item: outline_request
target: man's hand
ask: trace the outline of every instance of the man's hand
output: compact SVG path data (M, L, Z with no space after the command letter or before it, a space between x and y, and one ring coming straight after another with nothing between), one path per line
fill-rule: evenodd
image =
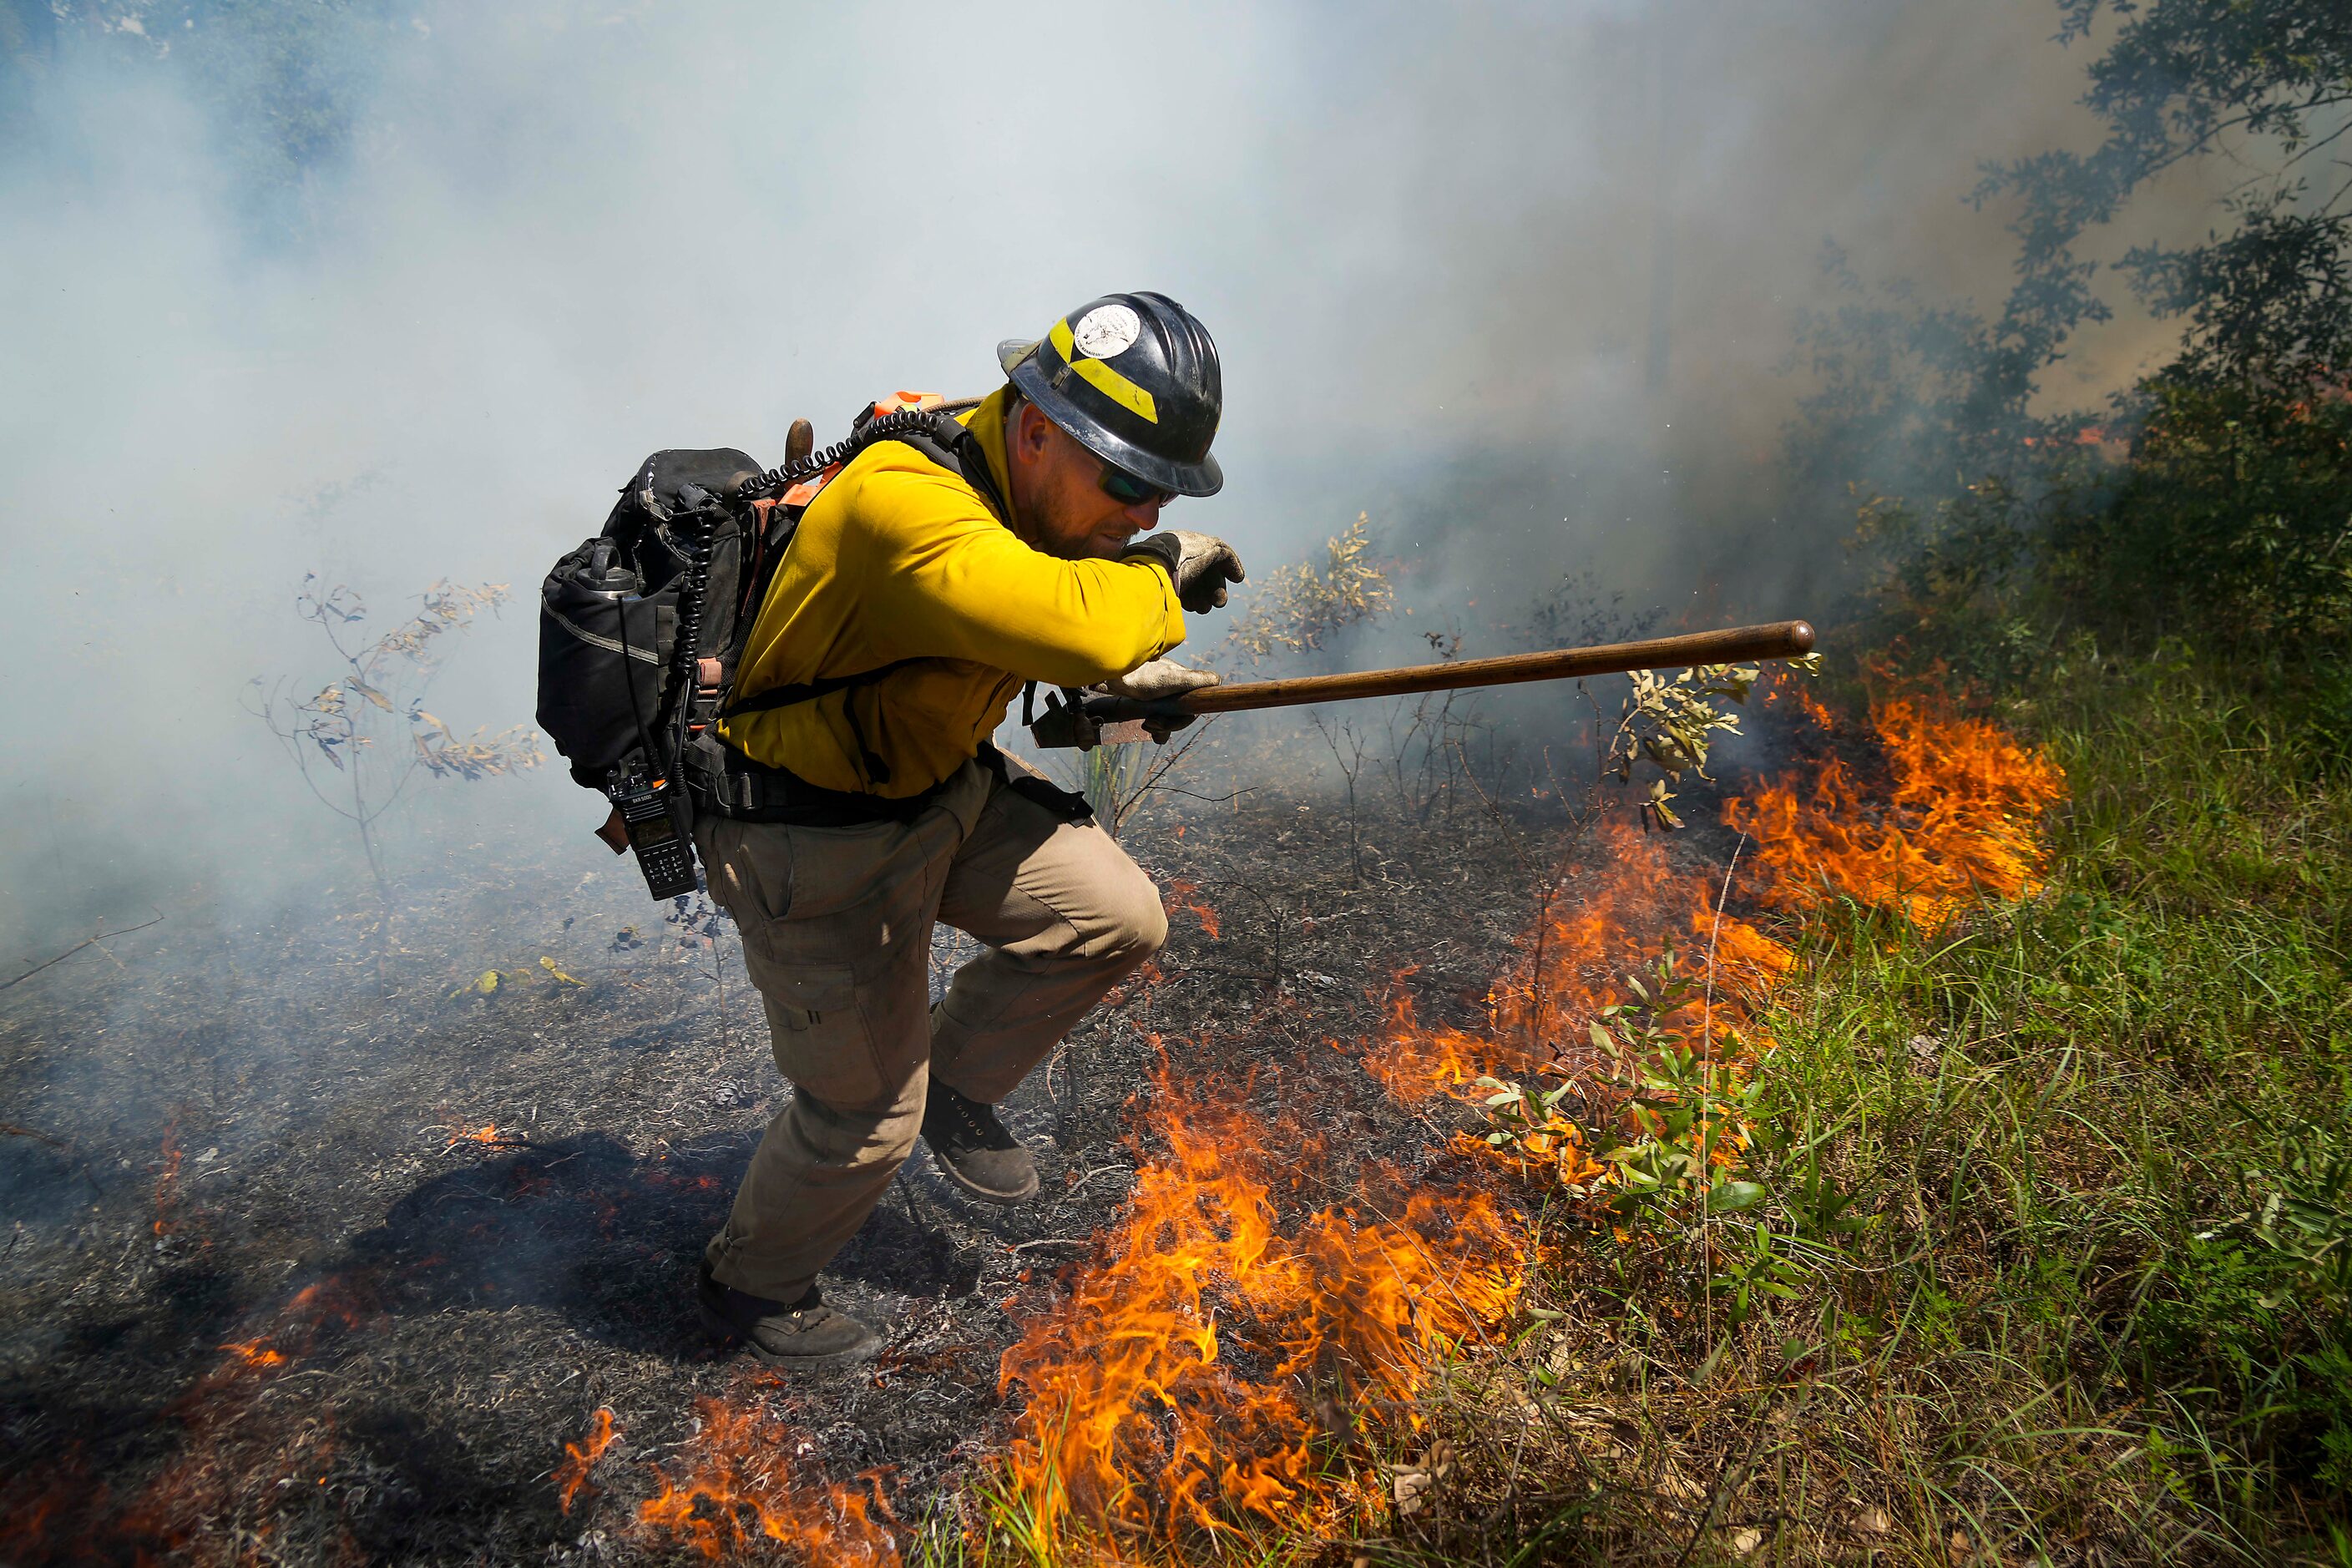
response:
M1171 659L1155 658L1125 674L1104 683L1104 689L1113 695L1149 701L1169 700L1218 684L1220 678L1215 672L1191 669ZM1193 715L1172 718L1147 718L1143 721L1146 731L1156 743L1164 744L1170 734L1196 721Z
M1105 682L1103 689L1112 695L1150 701L1166 700L1219 684L1221 678L1214 672L1189 668L1172 659L1162 658L1150 660L1126 674Z
M1204 614L1227 603L1227 584L1244 581L1245 572L1232 546L1213 536L1187 531L1160 531L1132 540L1122 553L1122 559L1152 558L1167 568L1183 608L1192 614Z

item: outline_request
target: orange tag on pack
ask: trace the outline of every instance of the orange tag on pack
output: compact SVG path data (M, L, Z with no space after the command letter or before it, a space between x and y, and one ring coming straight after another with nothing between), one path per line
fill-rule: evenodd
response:
M786 507L805 508L841 470L841 465L835 465L824 469L816 475L793 485L780 498L779 504Z

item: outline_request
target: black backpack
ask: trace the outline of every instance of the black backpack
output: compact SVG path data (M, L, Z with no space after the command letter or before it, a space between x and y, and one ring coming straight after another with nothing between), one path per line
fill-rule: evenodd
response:
M876 440L901 440L972 483L1004 514L975 439L950 414L971 404L864 408L845 440L767 470L740 449L668 449L652 454L624 488L601 532L559 560L542 584L538 721L570 764L574 780L612 800L625 841L608 825L603 834L614 848L635 847L656 899L689 894L698 889L689 836L694 810L763 819L792 819L795 809L881 816L903 815L911 803L836 795L800 784L788 803L782 779L723 748L711 726L729 709L733 681L750 631L805 508L846 462ZM759 694L746 709L782 707L878 679L899 664Z
M704 555L703 609L695 657L728 647L741 608L743 527L734 510L712 504L719 496L731 496L762 473L759 463L737 449L667 449L650 456L623 490L602 531L558 561L542 584L538 722L570 763L575 781L602 792L608 770L636 751L655 752L677 652L677 626L688 562Z

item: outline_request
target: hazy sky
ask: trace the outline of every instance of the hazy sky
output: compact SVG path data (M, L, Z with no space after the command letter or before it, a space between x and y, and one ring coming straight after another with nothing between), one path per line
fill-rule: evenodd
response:
M331 134L296 185L254 130L286 82L261 72L232 93L180 6L91 6L23 68L1 168L0 458L12 479L0 528L20 608L7 619L2 868L20 899L12 928L104 866L186 882L227 845L278 839L309 805L239 696L254 675L326 674L289 606L306 571L351 582L387 614L436 577L512 583L520 609L475 634L436 688L435 709L466 727L529 717L535 584L553 556L598 526L615 486L656 446L739 444L772 461L795 414L834 439L858 402L898 386L980 393L996 379L992 347L1108 289L1162 289L1208 321L1224 355L1226 493L1170 520L1225 533L1256 563L1289 558L1368 506L1433 593L1593 563L1663 597L1687 591L1712 539L1748 532L1793 387L1780 369L1794 310L1820 300L1822 243L1841 241L1866 278L1995 301L2009 258L1999 219L1962 204L1980 163L2090 134L2074 98L2087 51L2059 49L2049 0L1664 0L1470 5L422 5L381 25L308 27ZM2127 313L2056 377L2058 394L2086 402L2161 342ZM2201 229L2201 192L2151 205L2142 229ZM562 777L488 791L578 814ZM1448 479L1482 453L1513 476L1499 494Z

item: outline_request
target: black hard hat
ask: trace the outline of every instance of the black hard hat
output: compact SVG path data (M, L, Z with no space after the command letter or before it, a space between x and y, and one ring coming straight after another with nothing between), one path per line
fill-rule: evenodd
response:
M1222 384L1216 349L1205 328L1179 304L1158 292L1134 292L1102 296L1064 317L1039 341L1008 340L998 346L999 360L1017 388L1056 425L1100 458L1158 489L1195 497L1213 495L1222 487L1222 469L1209 450L1222 411Z

